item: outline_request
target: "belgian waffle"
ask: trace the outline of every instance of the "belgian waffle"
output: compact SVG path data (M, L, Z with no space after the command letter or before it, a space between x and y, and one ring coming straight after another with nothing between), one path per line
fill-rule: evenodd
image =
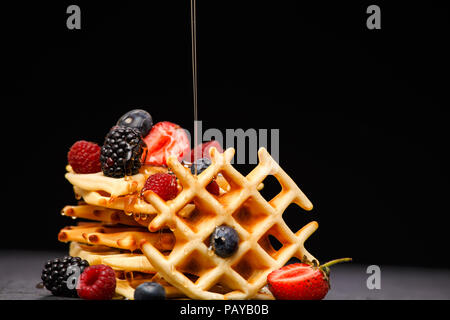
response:
M150 264L148 260L143 254L135 253L124 253L119 250L100 245L86 245L71 241L69 255L76 256L88 261L90 265L103 264L110 266L116 273L116 294L131 300L134 299L134 292L137 286L145 282L151 281L155 281L161 284L164 288L166 293L166 297L170 299L180 299L187 298L181 291L171 285L163 279L155 275L156 271ZM264 288L255 297L255 299L262 300L274 299L270 292Z
M69 242L74 241L87 244L101 245L113 248L135 251L139 248L138 244L144 240L150 243L162 251L170 251L173 247L175 240L171 232L159 232L151 233L147 230L143 228L137 228L121 226L118 227L106 226L100 223L84 223L77 226L68 226L64 228L59 232L58 237L59 241L64 242Z
M120 224L130 226L135 226L148 225L148 220L152 219L154 215L144 216L141 217L139 214L139 219L137 219L137 215L126 215L123 211L117 210L101 207L84 204L83 205L71 206L65 206L60 213L64 216L75 218L79 218L96 221L100 221L107 224L113 225Z
M117 289L125 296L130 297L139 281L164 281L178 295L196 299L261 299L272 298L270 294L261 293L266 283L267 274L281 267L292 257L311 260L316 260L304 247L304 243L318 227L317 222L311 222L294 234L284 222L282 214L292 202L309 212L312 208L312 204L300 189L263 148L258 151L259 163L246 177L242 175L230 164L235 151L231 148L220 154L215 148L210 148L212 164L199 175L195 175L174 157L168 158L168 168L147 168L137 175L120 179L104 177L100 174L77 175L68 167L67 179L73 184L75 193L88 204L63 208L64 215L100 221L96 223L83 223L77 226L64 228L59 235L60 241L92 245L109 250L113 250L110 254L86 253L90 258L111 266L117 270L125 270L130 267L136 272L142 272L146 277L134 277L132 282L119 279ZM168 170L176 175L180 192L173 200L165 201L151 191L140 192L149 174ZM215 228L225 224L235 229L240 239L238 250L229 259L216 256L209 246L209 239ZM263 179L272 174L282 186L281 192L268 202L259 192L263 185ZM220 195L216 196L207 191L206 187L214 178L220 185ZM282 245L281 249L275 250L268 237L275 237Z
M195 299L251 299L265 285L267 276L272 271L281 267L292 257L311 260L316 260L304 247L304 242L318 227L317 222L311 222L294 234L283 220L282 215L284 211L291 203L295 203L305 210L312 210L312 204L294 182L271 157L263 147L258 151L259 165L244 178L231 164L235 149L230 148L222 154L212 147L209 152L213 163L198 176L194 176L173 157L168 158L168 167L178 178L183 188L176 198L166 202L151 191L144 192L144 199L158 211L149 225L149 231L155 231L167 226L173 231L176 241L170 255L165 255L149 241L143 240L139 243L141 250L162 277L189 297ZM220 258L208 248L208 241L216 226L225 225L235 228L240 238L238 249L230 258ZM270 201L266 201L256 188L270 174L274 175L282 187L282 191ZM205 189L208 183L220 173L227 180L231 187L227 193L216 198ZM195 205L197 211L188 220L176 214L192 201ZM277 252L270 243L268 235L274 236L283 246ZM219 283L230 290L225 293L217 293L212 290Z

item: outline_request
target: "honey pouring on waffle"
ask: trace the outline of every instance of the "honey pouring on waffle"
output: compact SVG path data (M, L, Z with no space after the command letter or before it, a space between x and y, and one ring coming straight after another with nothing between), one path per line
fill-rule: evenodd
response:
M263 147L258 152L259 164L245 177L231 163L235 152L233 148L225 150L214 140L191 149L185 131L178 125L165 121L154 124L148 112L136 109L126 113L108 133L102 146L82 140L75 143L69 151L66 178L73 186L77 204L64 206L62 215L78 220L77 224L62 228L58 235L58 240L69 244L69 256L48 262L43 270L42 279L46 288L56 295L77 296L88 299L122 298L133 299L267 299L282 298L287 291L279 288L290 277L305 276L305 272L320 272L322 292L328 291L328 265L322 268L314 257L304 247L305 242L319 225L313 220L294 234L283 219L283 212L292 202L308 212L314 206L295 183ZM281 192L268 202L260 193L264 179L272 174L282 186ZM68 286L74 278L68 270L79 266L76 286ZM323 298L312 289L310 294L302 298ZM275 249L269 237L275 237L282 247ZM303 262L285 266L292 257ZM293 294L286 298L300 297ZM105 293L101 285L108 288Z
M65 216L83 220L74 225L64 227L58 234L59 241L69 243L69 256L47 261L42 272L42 280L45 287L55 295L96 299L124 298L142 300L167 299L322 299L329 290L329 265L350 259L336 260L322 266L304 247L305 240L319 227L315 221L309 223L294 234L283 219L283 213L292 202L308 212L314 206L300 189L263 147L258 152L259 164L245 177L231 164L235 151L232 147L224 151L215 140L197 145L191 150L187 133L178 125L165 120L154 124L151 115L143 110L135 109L123 115L107 134L102 146L83 140L76 142L69 151L65 177L72 185L78 204L65 206L61 212ZM194 123L197 118L197 67L195 15L195 0L191 0L191 19L194 109ZM260 193L264 179L272 174L282 186L281 192L268 202ZM282 248L275 249L269 237L277 239ZM302 263L285 265L292 258L298 258ZM194 141L198 141L197 128L194 124Z

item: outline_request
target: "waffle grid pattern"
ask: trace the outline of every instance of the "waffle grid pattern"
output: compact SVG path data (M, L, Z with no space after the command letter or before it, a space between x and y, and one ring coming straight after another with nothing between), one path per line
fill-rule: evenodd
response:
M198 176L194 176L173 157L168 160L168 167L177 177L184 188L176 198L166 202L150 191L144 193L145 200L155 208L157 213L153 220L149 223L148 228L152 232L168 227L173 231L175 238L175 245L169 255L165 255L149 241L143 239L139 245L143 253L158 272L156 275L163 278L192 299L252 299L266 283L266 277L272 271L281 267L292 257L311 260L316 259L304 248L304 243L318 227L317 221L311 222L294 234L283 220L282 215L286 208L293 203L308 211L312 209L312 204L289 176L285 173L263 147L258 151L259 163L245 178L230 164L235 150L231 148L220 154L215 148L211 148L210 153L212 164ZM216 227L224 224L234 228L240 236L239 248L232 257L224 259L216 256L208 246L210 236ZM258 192L258 185L270 174L275 175L283 190L269 202ZM208 183L220 173L232 187L227 193L216 198L205 189ZM188 217L181 217L177 213L193 202L197 209ZM268 239L269 235L274 236L282 245L281 249L275 250ZM227 289L222 292L215 292L210 289L219 285Z

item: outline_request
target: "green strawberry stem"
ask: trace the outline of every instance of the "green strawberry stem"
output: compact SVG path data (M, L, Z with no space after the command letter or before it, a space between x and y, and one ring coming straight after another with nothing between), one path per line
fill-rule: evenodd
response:
M328 262L320 266L319 268L322 269L326 268L338 263L352 261L352 258L339 258L341 259L336 259Z

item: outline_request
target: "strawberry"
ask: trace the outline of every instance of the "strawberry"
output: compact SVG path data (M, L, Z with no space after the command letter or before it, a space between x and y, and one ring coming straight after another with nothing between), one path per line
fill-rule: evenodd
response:
M145 183L144 187L140 193L144 194L144 192L149 190L152 191L158 195L164 200L167 201L172 199L176 197L178 192L177 181L175 176L171 174L165 173L157 173L149 176Z
M215 147L219 152L223 152L223 150L218 141L212 140L213 141L206 142L200 145L198 145L191 151L190 160L192 163L196 159L206 158L210 158L209 154L209 150L211 147Z
M167 165L167 160L169 156L174 155L180 160L187 154L189 153L190 147L190 143L186 133L179 125L166 121L157 123L153 126L149 134L143 139L147 145L147 152L144 160L146 164L162 166L163 165Z
M276 299L283 300L320 300L325 297L330 288L329 277L329 266L338 263L352 260L349 258L343 258L328 262L321 266L317 266L316 260L313 264L307 262L291 264L270 273L267 278L269 288Z
M206 186L206 190L212 194L218 196L220 195L220 188L216 181L214 180L213 180Z

